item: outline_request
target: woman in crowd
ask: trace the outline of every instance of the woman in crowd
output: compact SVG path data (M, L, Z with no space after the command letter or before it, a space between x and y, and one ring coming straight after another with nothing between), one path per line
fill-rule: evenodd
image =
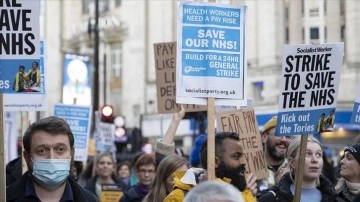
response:
M95 163L96 164L96 168L95 169L96 175L90 179L89 180L85 186L85 189L87 189L100 198L103 184L109 184L116 185L123 190L127 190L127 185L120 179L116 176L115 175L114 170L115 172L115 162L110 153L104 153L99 155Z
M360 145L359 143L351 145L344 150L344 157L340 162L340 175L341 177L338 182L335 188L337 193L338 193L340 200L338 201L343 202L348 202L355 201L355 196L360 193Z
M301 193L301 202L324 202L324 201L328 202L337 201L337 197L333 184L326 178L321 175L323 168L323 157L322 159L323 151L322 146L318 140L312 136L308 136L307 141L307 146L306 151ZM288 148L287 157L290 167L290 171L284 174L278 184L272 187L264 194L259 198L258 202L274 202L272 201L291 202L294 200L295 188L295 184L294 180L299 164L300 148L301 138L297 135L291 142Z
M155 159L153 155L151 154L144 154L139 157L135 163L135 171L137 175L139 181L138 184L130 188L126 191L125 190L124 194L120 200L120 202L142 202L142 201L149 192L150 186L153 182L155 177L156 167Z
M126 185L130 186L131 167L131 165L129 161L121 161L117 166L117 175Z
M180 157L176 155L169 155L162 160L159 165L156 172L155 179L152 185L151 186L149 194L146 196L143 202L152 202L163 201L165 198L173 189L174 184L173 183L173 173L177 171L186 171L188 168L188 164L187 159L183 158L185 157Z

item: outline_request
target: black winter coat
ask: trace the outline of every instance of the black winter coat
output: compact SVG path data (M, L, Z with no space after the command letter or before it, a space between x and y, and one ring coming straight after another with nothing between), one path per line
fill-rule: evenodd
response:
M290 173L289 172L285 174L284 174L278 184L268 189L263 191L258 199L258 202L293 202L294 196L290 190L290 186L293 182L290 177ZM322 199L321 202L337 202L338 200L337 195L335 191L334 186L328 179L322 176L320 176L320 186L316 187L321 191L322 195ZM275 197L271 191L275 193L276 195Z
M25 198L25 195L26 183L28 179L30 174L28 172L30 171L26 171L20 179L8 187L7 186L6 192L7 202L25 202L29 200ZM74 201L79 202L99 202L100 200L93 194L87 190L84 189L79 185L77 183L73 178L69 176L68 181L72 189L73 193Z

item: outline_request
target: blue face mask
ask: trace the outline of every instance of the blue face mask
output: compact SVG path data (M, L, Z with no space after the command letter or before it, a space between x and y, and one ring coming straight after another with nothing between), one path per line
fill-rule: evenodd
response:
M35 159L33 164L33 172L32 174L36 182L43 187L52 190L58 187L63 183L64 183L67 178L69 174L70 168L70 160L72 159Z

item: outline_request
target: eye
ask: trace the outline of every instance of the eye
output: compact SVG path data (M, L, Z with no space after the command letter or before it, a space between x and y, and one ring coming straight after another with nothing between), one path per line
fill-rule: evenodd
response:
M316 157L318 158L322 158L323 154L322 156L322 153L318 152L317 154L316 152Z
M243 153L237 153L233 155L233 159L235 160L239 160L243 155Z
M58 147L57 150L59 152L65 152L66 150L66 148L64 147Z
M46 152L48 151L44 148L40 148L35 152L40 155L47 153Z

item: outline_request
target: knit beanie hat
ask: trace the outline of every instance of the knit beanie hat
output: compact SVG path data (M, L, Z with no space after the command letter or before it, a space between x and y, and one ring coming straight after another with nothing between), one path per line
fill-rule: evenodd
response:
M352 154L359 164L360 164L360 143L355 143L357 144L354 144L350 146L349 146L343 151L346 152L350 152L348 153Z
M204 134L200 135L195 139L194 146L190 154L189 160L190 166L196 166L200 164L200 149L202 144L206 139L206 135L202 135Z
M271 129L272 128L276 127L277 121L277 116L273 116L267 123L266 122L263 128L262 132L265 132Z

